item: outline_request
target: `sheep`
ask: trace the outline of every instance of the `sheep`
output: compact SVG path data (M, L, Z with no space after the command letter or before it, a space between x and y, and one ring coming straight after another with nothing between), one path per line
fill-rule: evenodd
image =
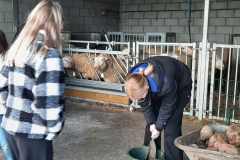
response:
M219 70L222 70L223 76L226 75L228 64L229 49L224 49L223 52L223 58L221 58L222 56L222 49L218 50L217 49L216 55L216 59L215 68ZM210 52L209 67L209 82L210 80L211 74L212 58L212 52ZM188 47L187 49L188 51L188 55L192 55L193 52L191 48ZM196 51L197 56L196 63L196 69L197 71L198 61L198 51ZM185 54L186 54L186 48L184 47L182 47L182 53ZM175 49L179 51L179 46L178 48Z
M63 53L62 55L62 59L64 67L65 68L74 68L74 61L71 55L67 53Z
M82 76L86 79L90 78L94 80L98 80L98 76L97 75L93 69L90 61L88 57L87 53L73 53L73 58L75 65L75 69L81 72Z
M122 64L121 60L119 59L117 58L119 57L114 56L114 58L106 54L102 53L97 57L95 58L94 69L95 70L97 70L101 72L101 77L107 82L117 83L120 82L122 83L126 78L126 68L123 66L126 64ZM114 60L115 58L116 60L116 61ZM119 63L120 67L118 65ZM119 74L120 72L120 76ZM121 77L122 75L122 79Z
M62 57L64 67L65 69L65 75L68 77L73 78L77 77L78 79L80 76L78 72L79 71L80 71L82 76L87 79L90 78L95 79L93 80L98 80L98 77L93 69L89 59L87 53L83 53L77 54L78 53L73 53L73 56L67 53L63 53L63 59ZM90 54L90 57L93 58L96 56L94 54Z
M94 70L97 70L101 72L101 77L107 82L117 83L118 82L118 78L117 77L115 72L114 74L114 70L112 58L105 54L100 54L99 56L95 58Z

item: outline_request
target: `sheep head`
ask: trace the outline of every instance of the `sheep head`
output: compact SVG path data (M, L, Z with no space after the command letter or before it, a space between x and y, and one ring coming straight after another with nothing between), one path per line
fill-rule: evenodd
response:
M193 54L193 50L191 48L183 46L181 46L181 53L184 54L188 53L188 55L192 55ZM180 52L180 46L176 46L175 48L175 52L176 51Z
M220 69L218 70L223 70L225 66L224 65L221 59L217 54L216 56L216 61L215 68ZM222 65L222 69L221 67Z
M99 56L95 58L94 69L94 70L98 70L103 73L104 72L112 65L112 59L108 56L105 54L100 54Z
M69 55L63 55L62 61L63 61L64 68L74 68L74 62L73 57L72 57Z

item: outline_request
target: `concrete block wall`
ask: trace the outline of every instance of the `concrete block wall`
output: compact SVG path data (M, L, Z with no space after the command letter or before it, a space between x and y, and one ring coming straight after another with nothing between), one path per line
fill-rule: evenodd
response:
M121 15L122 19L120 25L120 31L131 33L156 32L177 32L177 42L190 42L189 37L188 25L189 11L189 0L126 0L122 0L122 11ZM240 34L240 0L210 0L209 23L208 34L208 38L209 42L216 43L222 43L226 44L229 43L229 34ZM192 10L191 15L191 32L192 42L198 42L202 41L203 26L204 6L204 0L192 0L192 4L191 6Z
M119 31L119 12L120 0L56 0L61 4L65 18L64 31L77 32L100 32L102 35L102 28L106 31ZM9 44L13 37L13 23L12 0L0 0L0 27L6 34ZM18 0L18 16L19 26L25 22L29 13L41 0ZM106 17L101 15L102 10L107 10L108 14Z
M64 27L63 31L78 32L98 32L102 33L102 28L106 31L119 31L119 5L120 5L119 1L113 0L55 0L61 3L65 19ZM18 0L19 10L19 24L24 23L24 20L25 21L29 11L33 9L39 1L40 0ZM107 16L101 16L102 10L107 10L108 14Z
M6 38L9 44L11 42L13 35L13 27L12 10L12 4L11 0L0 0L0 28L5 34Z

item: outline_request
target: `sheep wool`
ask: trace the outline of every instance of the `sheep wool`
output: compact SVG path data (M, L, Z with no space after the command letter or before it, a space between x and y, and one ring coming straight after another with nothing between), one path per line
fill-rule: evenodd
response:
M82 76L87 79L90 78L96 80L98 80L98 77L95 72L88 57L87 53L82 53L76 54L78 53L73 53L73 59L75 63L75 69L81 72Z

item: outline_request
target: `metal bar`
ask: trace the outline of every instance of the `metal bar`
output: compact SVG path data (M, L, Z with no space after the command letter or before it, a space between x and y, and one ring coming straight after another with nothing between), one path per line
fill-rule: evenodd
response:
M233 105L235 105L236 101L236 92L237 88L236 90L237 86L237 80L238 72L238 68L239 54L239 47L237 50L237 55L236 66L235 79L234 92L234 96ZM231 49L231 48L230 47L230 49Z
M216 43L214 43L213 46L212 59L211 74L210 89L209 105L209 112L210 110L209 115L209 119L212 119L213 106L214 90L214 77L215 73L216 57Z
M86 53L90 62L91 66L93 67L94 66L91 58L91 54L90 56L91 53ZM97 76L99 80L100 82L101 80L101 79L96 71L94 71Z
M203 60L205 60L207 48L207 38L208 26L208 22L209 6L209 0L205 0L204 13L204 17L203 32L202 49L202 55L201 55ZM202 61L201 64L201 72L200 74L201 78L199 83L201 83L200 94L200 100L198 105L199 109L199 113L198 118L200 120L202 120L203 116L203 114L202 116L203 110L201 109L205 108L206 104L203 103L203 98L207 96L208 95L204 95L204 91L206 88L204 87L204 83L206 83L204 79L204 73L206 72L205 67L205 61ZM199 77L199 72L198 75Z
M192 62L192 82L193 80L192 85L191 95L190 104L190 116L193 116L193 112L194 100L195 94L194 96L195 92L195 77L196 61L196 51L197 50L193 49ZM193 43L193 48L196 48L196 43ZM180 48L180 52L181 54L181 50Z
M19 18L18 13L18 0L12 0L12 4L13 18L13 33L15 34L17 31L19 23L18 18Z
M139 52L139 42L137 40L136 45L136 52L137 60L136 58L138 64L139 61L139 57L140 59ZM144 55L144 52L143 53Z
M95 53L103 53L117 55L128 55L128 53L120 51L114 51L102 50L98 50L86 49L82 49L68 48L63 48L62 51L68 51L77 52L81 52L86 53L84 52Z
M204 95L207 95L208 82L209 68L209 50L207 50L207 52L205 62L205 66L206 64L205 69L205 86ZM205 113L207 106L206 107L207 103L207 96L204 96L203 99L204 100L203 103L204 104L203 109L203 118L206 118L206 111ZM207 43L207 48L210 48L210 43Z
M232 59L229 58L228 66L228 70L227 83L227 88L226 93L227 91L226 98L226 103L225 110L226 108L225 113L225 117L226 119L228 104L228 100L229 86L230 71L230 67L231 61L230 60ZM220 59L223 59L224 49L223 47L222 49L222 58ZM231 48L229 51L229 57L231 57Z
M169 43L155 42L139 42L139 45L160 45L173 46L173 45L180 46L191 46L194 44L190 43Z
M70 89L85 91L99 93L114 95L122 96L127 97L126 93L122 92L110 91L100 89L92 88L88 88L82 87L72 86L66 85L65 88Z
M201 57L202 53L202 42L200 42L199 47L199 52L197 56L198 56L198 70L197 74L198 72L197 77L197 89L196 104L196 108L198 108L198 113L197 111L196 113L196 117L199 117L200 114L202 114L202 108L201 111L199 108L201 107L201 108L203 107L201 106L199 105L201 96L200 93L201 87L200 89L201 81L200 83L201 79L200 81L201 77L201 66L200 68L202 60L202 55Z
M66 85L74 85L86 87L96 88L103 89L107 89L105 88L112 90L124 92L124 84L114 83L98 81L90 81L85 79L81 79L69 78L65 77L65 81Z

